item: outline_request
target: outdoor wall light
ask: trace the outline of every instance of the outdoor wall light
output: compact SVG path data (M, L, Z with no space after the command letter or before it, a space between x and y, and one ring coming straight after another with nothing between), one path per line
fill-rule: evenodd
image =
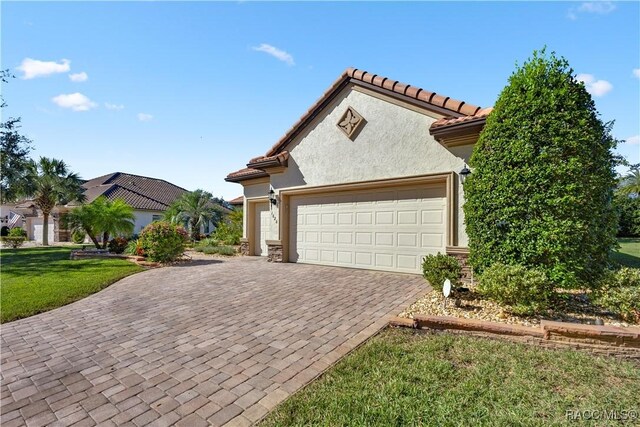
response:
M273 189L274 188L271 188L268 194L269 196L269 200L271 203L271 204L275 206L277 204L277 200L276 195Z
M471 174L471 170L465 165L461 171L460 170L459 174L463 181Z

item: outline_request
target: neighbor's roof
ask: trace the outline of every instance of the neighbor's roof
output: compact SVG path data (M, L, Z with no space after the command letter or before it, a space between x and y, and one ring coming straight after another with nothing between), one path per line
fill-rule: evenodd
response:
M121 199L137 210L149 210L164 211L187 190L170 183L164 180L136 175L119 172L109 174L92 179L83 184L88 203L100 196L104 196L111 200Z
M230 173L225 180L232 182L237 182L269 175L265 172L256 168L266 160L270 160L283 153L285 148L304 128L310 121L314 119L327 104L346 86L350 83L354 83L376 91L397 97L414 104L435 110L446 117L433 123L432 128L437 127L441 129L459 123L455 120L485 120L488 113L486 109L442 95L355 68L348 68L340 76L311 107L285 134L265 155L253 159L247 164L247 168ZM481 117L480 113L486 113Z
M245 204L244 203L244 196L239 196L229 201L228 204L236 206Z

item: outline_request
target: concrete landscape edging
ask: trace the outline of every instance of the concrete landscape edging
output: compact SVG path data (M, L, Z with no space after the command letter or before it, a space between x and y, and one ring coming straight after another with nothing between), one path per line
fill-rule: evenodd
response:
M626 328L604 325L589 325L565 322L547 321L542 321L538 328L496 323L473 319L467 319L448 316L415 315L413 319L396 317L389 322L390 326L397 327L406 327L424 330L445 331L492 338L498 338L550 348L571 348L581 350L585 350L598 355L605 355L640 361L640 327L630 327Z

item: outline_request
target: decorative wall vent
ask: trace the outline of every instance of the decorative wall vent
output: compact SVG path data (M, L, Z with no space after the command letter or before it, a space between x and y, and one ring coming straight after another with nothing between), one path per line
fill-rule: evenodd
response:
M353 140L357 135L357 134L363 127L366 121L356 110L349 106L340 119L337 124L338 128L342 130L346 135L349 138Z

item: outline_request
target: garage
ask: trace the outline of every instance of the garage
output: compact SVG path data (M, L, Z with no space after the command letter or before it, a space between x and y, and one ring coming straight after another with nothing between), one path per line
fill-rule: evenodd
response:
M290 205L289 262L295 262L421 274L421 259L427 254L444 253L446 248L447 215L446 188L443 184L424 185L409 187L370 189L366 190L295 196L291 197Z
M37 218L33 218L31 222L31 233L32 239L39 243L43 243L43 220L42 216ZM48 242L54 242L54 223L50 220L48 224Z

